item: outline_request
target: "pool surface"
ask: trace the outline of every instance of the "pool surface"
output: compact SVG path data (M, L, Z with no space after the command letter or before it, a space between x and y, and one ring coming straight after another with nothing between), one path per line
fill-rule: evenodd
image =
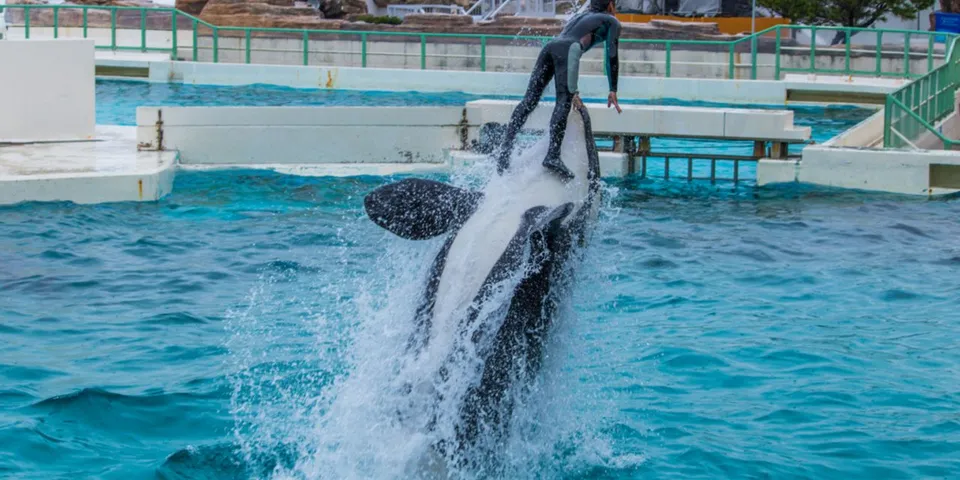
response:
M756 189L752 187L630 178L607 183L601 218L571 300L574 307L553 338L541 388L520 413L530 428L504 452L504 478L951 478L960 470L960 282L960 204L956 198L932 200L807 188ZM407 280L416 279L436 245L393 238L364 218L362 196L391 179L295 177L256 171L179 172L173 193L159 202L84 206L56 203L0 207L0 478L208 479L403 478L395 468L410 438L399 437L373 413L393 399L376 382L354 390L339 383L355 374L355 365L377 370L377 343L408 321L395 306L412 302ZM209 90L99 82L98 115L122 116L135 101L125 88L147 88L151 100L193 97L207 102ZM864 111L800 109L797 114L822 137L864 118ZM324 416L336 400L349 400L343 419ZM248 89L225 90L216 98L260 98Z

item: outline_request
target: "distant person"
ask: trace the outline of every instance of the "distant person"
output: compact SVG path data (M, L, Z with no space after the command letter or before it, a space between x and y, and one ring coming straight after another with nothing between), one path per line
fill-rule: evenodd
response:
M502 174L509 166L509 161L516 135L537 105L548 82L554 77L556 90L556 103L549 126L550 143L543 166L553 171L565 180L573 180L574 174L560 161L560 148L564 137L566 125L572 102L582 105L578 89L579 63L582 54L601 42L607 42L608 82L609 86L608 107L612 105L621 113L617 97L618 63L618 43L621 27L615 16L615 0L590 0L588 10L573 17L564 27L560 34L549 41L542 49L537 59L525 96L515 109L504 136L497 162L497 171Z

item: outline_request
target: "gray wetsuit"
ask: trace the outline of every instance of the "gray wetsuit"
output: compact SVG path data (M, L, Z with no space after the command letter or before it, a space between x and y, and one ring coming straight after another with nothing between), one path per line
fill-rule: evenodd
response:
M550 123L550 144L544 164L556 169L564 176L572 176L559 159L559 152L563 139L573 96L578 92L579 63L581 56L599 43L607 42L606 56L608 84L611 92L617 92L618 68L618 43L621 23L612 15L606 12L588 11L571 19L558 36L550 40L542 49L537 60L525 95L514 111L504 136L497 169L501 173L509 166L509 157L517 134L537 105L548 82L554 78L556 90L556 104Z

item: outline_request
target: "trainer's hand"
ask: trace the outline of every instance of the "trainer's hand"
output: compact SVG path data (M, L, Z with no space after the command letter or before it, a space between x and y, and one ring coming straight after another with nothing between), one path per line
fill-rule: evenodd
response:
M572 100L574 106L578 111L583 109L584 105L581 100L579 96L579 93L575 93Z
M612 105L615 107L618 113L622 113L622 110L618 103L617 95L616 92L610 92L608 95L608 108Z

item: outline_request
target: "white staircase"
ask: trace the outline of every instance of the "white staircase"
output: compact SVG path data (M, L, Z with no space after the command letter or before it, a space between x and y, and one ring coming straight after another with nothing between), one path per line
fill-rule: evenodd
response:
M479 0L464 13L472 16L477 23L491 21L499 15L509 15L529 17L543 17L552 18L557 16L557 6L565 4L572 5L575 12L582 7L578 0Z

